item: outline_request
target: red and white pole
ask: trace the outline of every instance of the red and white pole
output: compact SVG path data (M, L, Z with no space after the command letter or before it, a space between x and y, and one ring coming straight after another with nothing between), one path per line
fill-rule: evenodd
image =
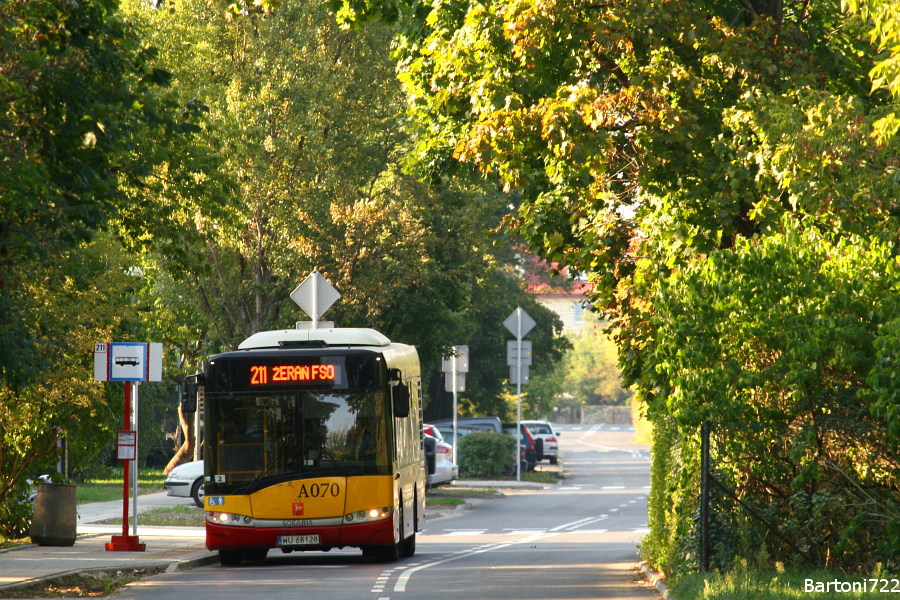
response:
M128 519L130 468L131 459L124 459L123 474L123 515L122 536L111 536L111 542L105 544L106 551L144 551L146 548L146 544L139 541L139 537L136 535L129 536L127 532L128 526ZM132 430L131 419L131 381L125 381L125 391L124 424L126 430Z

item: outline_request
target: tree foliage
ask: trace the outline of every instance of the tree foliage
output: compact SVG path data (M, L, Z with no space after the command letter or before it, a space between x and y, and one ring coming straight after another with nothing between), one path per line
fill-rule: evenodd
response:
M420 168L431 177L474 168L522 198L518 217L510 221L537 254L573 272L585 271L594 285L593 301L613 328L626 385L635 385L655 424L654 460L672 471L655 471L648 558L672 572L691 567L691 500L696 497L695 456L702 417L723 423L717 443L729 482L750 504L768 506L771 520L808 548L818 548L813 561L866 569L874 559L894 560L892 535L898 528L893 459L883 448L896 404L886 385L895 372L891 359L876 368L876 351L887 360L893 342L876 334L893 317L880 311L891 303L890 293L867 275L890 263L898 211L897 139L890 128L897 101L890 94L894 67L895 2L849 2L860 14L846 15L837 0L815 3L647 0L586 3L562 0L451 1L433 4L409 0L339 1L344 19L395 18L405 26L397 51L400 74L411 102ZM744 556L755 553L765 536L748 521L739 530ZM772 557L795 562L794 552L765 537ZM857 501L865 503L848 524L839 515ZM848 294L852 280L872 292L868 299ZM745 443L732 440L738 430L754 432ZM883 537L870 533L878 519L885 524ZM874 40L890 51L878 57Z
M69 464L72 471L87 468L110 443L123 412L122 385L107 386L93 381L93 348L95 342L117 339L124 333L127 323L137 320L131 303L130 278L126 273L126 257L109 236L103 236L96 241L74 248L50 262L34 261L27 264L32 274L25 293L35 302L28 325L30 334L43 342L37 347L41 364L51 364L53 368L36 368L34 382L14 388L6 383L0 384L0 421L3 433L0 439L0 521L8 535L27 532L27 516L16 509L25 487L26 478L54 471L58 460L57 439L65 436L69 447Z
M191 214L181 221L188 233L181 256L194 257L186 270L169 255L148 257L147 293L157 299L151 328L176 344L190 365L212 352L232 348L249 335L264 328L291 327L302 317L287 296L316 267L343 295L324 317L342 326L370 326L397 340L415 344L426 370L440 361L442 348L450 342L473 344L503 365L504 340L499 338L503 317L488 323L497 306L509 311L528 299L504 270L511 256L506 237L492 233L499 224L509 198L472 177L425 184L406 172L409 139L404 126L405 105L388 50L395 30L383 24L344 31L318 3L288 3L274 9L223 10L221 3L171 2L156 12L140 1L126 3L126 10L161 49L160 57L174 69L173 94L202 103L210 112L201 136L207 153L221 158L222 193L234 193L226 215ZM496 408L508 373L484 359L482 377L471 387L478 412ZM547 349L542 360L548 365L560 358L564 345L551 315L541 313Z
M595 316L587 319L580 333L573 339L573 348L564 359L565 381L564 391L574 397L577 404L602 405L627 405L632 394L622 386L621 377L618 367L617 353L615 345L606 332L604 327Z
M164 231L168 220L165 206L145 201L151 169L164 162L169 165L173 180L185 170L191 154L172 152L173 142L195 131L196 108L174 105L164 91L170 75L156 65L154 51L140 42L132 28L115 13L116 3L108 0L88 0L81 2L5 2L0 11L0 95L6 108L0 120L5 159L0 166L0 342L0 376L13 387L29 382L40 366L42 338L35 338L23 318L32 299L25 294L29 271L20 267L24 261L53 259L89 239L99 228L118 221L129 238L142 238L146 244L151 233Z
M117 2L105 0L6 2L0 7L0 92L4 108L0 123L4 160L0 162L0 427L4 433L0 453L0 495L4 500L2 519L11 532L21 530L25 514L13 507L27 476L40 474L57 461L56 438L66 434L75 469L96 458L117 421L120 399L109 405L106 392L92 381L91 350L93 343L128 334L135 315L129 304L134 282L124 274L133 265L116 240L98 232L112 230L138 248L171 239L167 207L151 200L158 185L154 170L167 166L169 187L185 187L197 182L184 174L196 166L189 141L201 113L197 106L176 104L168 94L169 73L159 67L154 50L142 43L129 23L116 13Z
M785 232L752 242L740 240L733 251L719 251L660 282L662 301L654 318L660 333L654 357L659 379L672 387L659 393L649 407L652 420L668 423L668 435L690 440L690 451L659 448L660 460L676 463L669 472L654 473L654 485L665 488L674 471L681 483L672 511L690 514L696 507L696 494L688 492L697 483L698 459L695 433L705 419L714 423L714 454L721 479L743 492L745 499L779 526L780 533L797 544L816 564L839 567L874 566L873 559L897 560L897 529L884 525L897 521L896 492L900 466L890 431L894 427L878 407L896 406L894 401L875 400L886 389L872 389L867 373L895 371L897 361L875 351L892 343L891 326L900 308L896 300L898 265L894 244L849 237L836 238L792 222ZM768 554L777 560L799 560L793 549L759 523L743 515L739 529L746 551L768 546ZM665 559L669 571L695 565L696 556L669 556ZM656 539L675 526L677 519L664 519L653 533Z
M11 1L0 6L0 96L5 102L0 127L5 160L0 163L0 426L0 491L6 502L2 518L13 530L23 525L14 497L27 476L54 463L56 436L67 434L76 469L96 458L121 416L121 389L91 382L90 347L94 342L124 339L163 341L166 384L148 395L161 416L172 396L169 384L178 384L210 354L231 347L258 330L293 325L297 310L284 304L291 289L317 267L343 292L342 301L328 316L345 326L370 326L418 347L424 364L435 364L448 341L476 340L489 330L470 307L498 289L511 308L522 292L506 272L508 241L495 231L511 200L475 178L423 183L406 171L409 141L404 119L405 105L389 53L395 29L381 25L351 31L338 26L320 3L166 1L53 0L44 2ZM547 364L562 353L556 324L548 318L540 331L547 336ZM482 403L490 406L503 388L501 379L487 381ZM162 440L164 432L142 420L141 443Z

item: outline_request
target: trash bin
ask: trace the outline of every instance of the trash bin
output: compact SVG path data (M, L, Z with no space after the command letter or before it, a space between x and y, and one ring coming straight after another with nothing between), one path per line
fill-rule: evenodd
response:
M77 533L76 485L49 483L40 483L35 501L30 533L33 543L45 546L72 546L75 542Z

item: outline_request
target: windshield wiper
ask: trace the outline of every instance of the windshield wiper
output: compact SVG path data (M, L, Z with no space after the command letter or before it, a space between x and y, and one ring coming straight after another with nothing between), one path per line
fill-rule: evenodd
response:
M331 466L343 476L351 476L351 473L344 464L329 453L322 452L322 458L332 465Z
M251 494L259 489L259 485L266 477L280 455L286 445L293 440L294 436L290 433L281 440L267 463L257 476L250 482L233 490L232 494Z

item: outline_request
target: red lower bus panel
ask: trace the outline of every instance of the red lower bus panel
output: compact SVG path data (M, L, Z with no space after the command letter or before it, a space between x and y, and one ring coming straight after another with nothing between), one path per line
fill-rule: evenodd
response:
M378 522L317 528L272 528L260 529L252 527L227 526L206 522L206 545L209 550L237 548L278 548L278 536L287 535L320 535L320 547L334 547L390 544L394 542L393 519L387 518Z

